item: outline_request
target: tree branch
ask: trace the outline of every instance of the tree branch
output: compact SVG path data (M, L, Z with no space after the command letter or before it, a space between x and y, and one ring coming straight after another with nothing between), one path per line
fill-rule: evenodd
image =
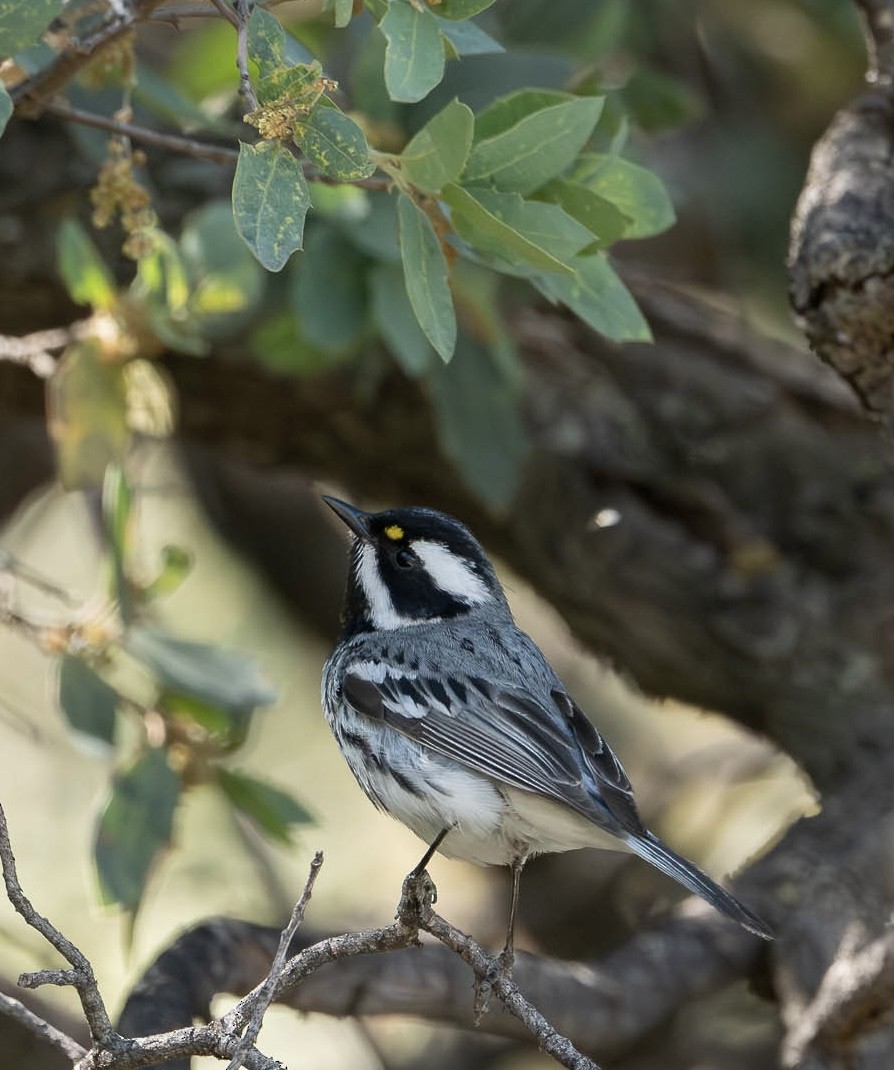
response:
M70 1036L58 1029L17 1000L0 992L0 1013L12 1018L27 1028L32 1033L60 1051L73 1062L86 1055L86 1050Z

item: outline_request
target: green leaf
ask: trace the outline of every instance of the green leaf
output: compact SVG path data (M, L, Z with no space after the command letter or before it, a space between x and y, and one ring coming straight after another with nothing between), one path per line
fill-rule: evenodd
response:
M310 823L314 820L309 813L291 794L246 774L219 768L217 772L218 784L234 807L250 819L264 832L273 838L287 844L292 842L291 831L293 825Z
M402 173L411 183L424 192L435 193L457 178L465 165L471 147L474 124L474 116L467 106L454 99L419 130L406 146L400 156Z
M288 33L277 18L256 4L252 9L248 25L248 36L247 40L249 57L257 64L262 78L280 69L311 63L314 57L304 46Z
M0 82L0 135L1 137L13 112L14 108L12 100L4 85Z
M323 8L334 7L334 23L337 28L345 28L349 23L353 14L353 0L327 0Z
M273 142L262 142L254 146L241 143L232 192L234 217L239 234L262 265L270 271L280 271L293 252L302 247L305 217L310 204L310 196L300 164L283 145Z
M438 5L438 15L444 19L453 20L462 20L471 18L493 5L496 0L442 0Z
M384 341L402 369L409 376L418 377L430 369L434 362L435 352L425 336L417 321L408 297L402 269L392 264L380 264L372 271L370 280L373 320Z
M605 199L631 220L623 235L625 239L647 237L664 231L676 221L672 201L659 177L647 169L614 155L598 154L585 154L571 171L570 180L586 187Z
M552 275L535 277L531 280L538 290L552 301L562 303L598 332L615 341L651 341L651 333L647 323L630 293L614 271L603 254L578 258L574 264L576 270L573 279Z
M443 78L445 61L438 24L428 7L418 9L405 0L392 0L379 26L387 41L384 70L385 83L390 99L413 104L425 97Z
M630 224L631 220L610 202L592 190L580 184L563 179L554 179L539 190L537 196L550 203L559 205L566 213L587 228L598 241L600 247L607 247L622 237L626 229Z
M117 598L124 622L128 623L132 615L132 598L127 575L126 564L130 556L133 538L133 497L122 468L119 463L110 463L106 469L102 492L102 501L104 525L111 550L113 570L113 597Z
M237 747L244 742L251 719L250 714L229 711L207 702L169 690L163 690L157 701L158 709L166 715L191 722L215 737L215 742L229 748Z
M239 652L199 643L177 639L156 629L139 626L128 629L123 641L124 648L138 660L148 666L164 686L229 711L242 712L270 704L276 700L276 693L262 675L255 660Z
M123 460L131 439L127 418L126 386L121 365L104 360L98 344L94 340L86 339L72 344L65 351L48 385L49 428L56 447L59 478L66 489L95 489L102 485L106 469L110 463Z
M63 8L65 0L0 0L0 56L10 56L34 43Z
M592 133L602 109L602 98L582 97L544 108L520 119L506 130L477 142L472 150L464 175L465 183L488 181L500 190L529 194L566 169L574 160ZM476 139L478 135L478 126L476 122Z
M161 76L146 64L137 63L137 79L132 91L134 100L157 116L173 124L181 130L188 132L199 129L208 130L218 128L221 134L225 132L223 123L217 123L192 100L177 88L170 78Z
M292 312L286 311L274 315L260 323L253 331L251 337L251 349L255 358L266 367L278 373L297 376L312 376L317 375L332 367L336 360L330 353L326 353L310 344L301 331L297 316Z
M450 361L456 341L456 318L449 282L447 262L439 240L428 217L406 195L400 195L398 205L399 240L407 293L416 318L425 335L444 361Z
M369 156L369 148L363 131L351 118L335 108L317 107L296 132L296 139L304 152L323 174L343 181L365 178L372 174L376 168Z
M152 599L169 595L179 588L191 571L193 563L193 557L189 551L181 547L173 545L165 545L161 551L161 568L155 579L144 589L144 594L147 599Z
M60 274L71 298L78 304L91 305L94 309L107 310L114 304L116 292L114 278L85 229L75 218L65 218L60 225L57 234L57 263Z
M256 80L256 94L261 105L284 97L308 111L315 106L321 95L319 80L322 76L322 68L317 60L288 67L279 66Z
M244 322L260 301L263 293L265 276L256 259L252 256L237 232L230 202L218 199L210 201L190 215L184 224L180 244L189 284L188 308L191 315L199 320L204 334L214 336L229 333Z
M527 225L526 217L535 206L533 202L525 202L516 194L503 194L484 189L467 189L454 184L442 190L442 198L450 207L452 224L458 235L479 251L496 256L511 263L528 265L543 270L559 272L570 275L574 272L552 253L521 232L514 224ZM575 252L590 241L589 232L585 232L587 238L579 244ZM544 235L537 233L536 238L541 241Z
M501 44L474 23L469 21L453 22L435 15L442 37L447 39L457 56L466 56L502 53L506 51Z
M457 346L455 357L448 367L440 367L427 381L433 404L439 442L445 454L453 461L466 484L479 500L489 505L502 508L510 503L517 487L522 463L530 450L517 405L517 394L487 350L463 335Z
M311 344L326 353L336 354L345 351L354 344L366 325L367 313L364 258L350 242L331 226L316 226L309 235L304 256L299 266L294 294L293 307L298 317L302 334Z
M136 913L153 863L161 851L169 846L172 835L173 817L181 788L180 779L170 767L163 748L150 748L113 781L111 795L98 821L94 847L94 856L102 901L106 904L119 904L130 913Z
M84 660L68 655L63 655L61 663L59 678L59 704L71 728L76 731L108 745L113 744L117 697L116 692Z
M475 143L490 139L508 131L520 121L538 112L578 99L572 94L554 89L519 89L497 97L475 116Z

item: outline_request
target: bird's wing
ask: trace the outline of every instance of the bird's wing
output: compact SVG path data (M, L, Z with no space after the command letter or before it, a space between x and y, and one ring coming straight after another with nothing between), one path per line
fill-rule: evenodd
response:
M360 662L348 668L342 683L344 701L359 714L384 722L427 748L509 786L545 795L565 804L614 834L640 834L644 828L635 806L631 785L620 763L586 716L562 689L553 689L547 704L536 699L527 691L469 675L437 678L391 671L382 663Z

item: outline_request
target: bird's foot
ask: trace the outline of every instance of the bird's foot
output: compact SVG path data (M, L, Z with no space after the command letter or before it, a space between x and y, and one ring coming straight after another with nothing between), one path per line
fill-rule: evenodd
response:
M503 981L510 981L514 962L514 950L510 947L506 947L497 957L493 959L491 968L485 976L476 978L473 1009L475 1025L479 1025L484 1016L488 1013L490 1001L497 983Z
M407 928L418 931L421 923L437 900L437 889L427 871L415 869L404 879L401 896L396 913L396 919Z

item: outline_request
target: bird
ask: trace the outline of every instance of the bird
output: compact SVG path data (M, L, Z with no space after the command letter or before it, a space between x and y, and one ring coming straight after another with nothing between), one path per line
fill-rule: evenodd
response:
M772 929L742 902L646 828L638 812L631 784L618 758L565 687L535 642L516 625L497 573L478 540L461 521L431 508L404 507L369 513L328 494L323 499L352 534L340 638L324 667L320 692L324 713L347 764L372 803L410 828L429 847L411 875L422 874L435 852L481 865L508 865L512 876L506 943L500 958L502 972L511 974L521 872L531 856L586 847L629 849L755 935L772 940Z

